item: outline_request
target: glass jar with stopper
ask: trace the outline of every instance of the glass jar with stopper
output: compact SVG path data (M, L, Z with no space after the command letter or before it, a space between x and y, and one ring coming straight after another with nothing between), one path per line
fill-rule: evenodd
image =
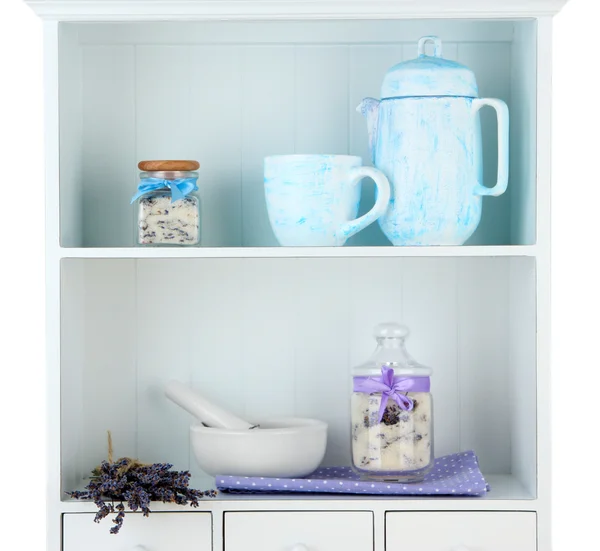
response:
M201 213L199 197L196 195L199 163L195 161L142 161L137 165L141 171L137 194L133 196L131 203L138 201L138 214L136 218L136 242L143 246L161 246L165 245L186 246L200 246Z
M374 335L378 345L369 360L353 369L353 392L351 400L352 442L352 464L354 471L366 479L408 482L420 482L433 466L434 458L433 435L433 408L430 384L431 369L415 361L406 351L405 340L409 333L408 327L395 323L382 323L375 328Z

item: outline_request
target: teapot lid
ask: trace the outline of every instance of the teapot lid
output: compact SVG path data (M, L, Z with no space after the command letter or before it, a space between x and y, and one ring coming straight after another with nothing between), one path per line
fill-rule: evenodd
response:
M383 80L380 99L410 97L437 96L478 97L478 89L474 73L467 67L457 62L442 58L442 42L437 36L425 36L418 41L418 58L399 63L388 70ZM434 52L432 56L425 54L425 45L428 41L434 43Z

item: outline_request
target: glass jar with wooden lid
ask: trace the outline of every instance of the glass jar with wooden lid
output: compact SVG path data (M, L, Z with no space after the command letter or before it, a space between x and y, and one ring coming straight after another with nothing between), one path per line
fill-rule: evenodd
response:
M197 184L199 163L195 161L162 160L164 161L142 161L137 165L141 172L137 193L132 198L131 203L138 202L138 211L136 225L136 242L142 246L199 246L201 239L201 207Z

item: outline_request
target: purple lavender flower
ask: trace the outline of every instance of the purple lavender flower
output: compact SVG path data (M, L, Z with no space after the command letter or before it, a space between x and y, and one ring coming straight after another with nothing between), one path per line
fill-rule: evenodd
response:
M128 458L123 458L113 463L105 462L92 472L92 479L86 487L86 491L75 491L66 493L75 499L84 499L93 501L98 508L93 522L98 522L116 512L110 532L117 535L122 527L125 515L125 502L131 511L141 511L144 516L150 516L150 501L159 501L181 505L199 506L199 500L205 497L216 497L216 490L201 491L189 488L190 471L171 471L172 465L167 463L144 465Z

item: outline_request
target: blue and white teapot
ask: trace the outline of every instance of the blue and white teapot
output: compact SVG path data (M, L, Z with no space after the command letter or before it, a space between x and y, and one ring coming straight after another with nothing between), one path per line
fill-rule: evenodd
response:
M477 84L473 72L461 64L441 58L442 46L440 38L428 36L420 39L418 46L419 58L397 64L386 73L382 86L381 101L371 98L364 99L357 109L367 118L370 148L374 165L386 175L392 187L392 196L387 211L378 221L383 232L394 245L402 246L423 245L462 245L473 233L481 220L482 196L499 196L507 190L509 154L508 146L509 120L507 104L498 99L479 99ZM482 184L482 158L479 110L486 105L496 109L498 121L498 175L496 185L490 189ZM434 42L434 55L425 55L424 50L426 42Z

